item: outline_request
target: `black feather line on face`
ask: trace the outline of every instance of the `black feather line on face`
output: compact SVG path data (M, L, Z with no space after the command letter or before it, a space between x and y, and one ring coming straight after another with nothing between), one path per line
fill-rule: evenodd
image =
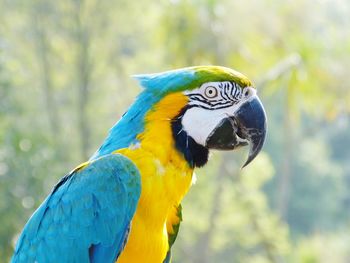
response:
M213 98L209 98L205 96L199 92L187 94L190 100L190 105L194 105L211 110L220 109L231 106L235 104L239 103L242 97L242 88L235 83L231 82L221 82L223 83L218 83L218 87L214 86L217 90L220 95Z
M184 107L176 117L172 120L171 125L173 136L175 143L176 149L183 154L186 161L187 161L191 168L204 166L208 162L209 149L195 142L193 138L187 134L187 132L183 130L182 121L183 116L187 110L192 107L189 105Z

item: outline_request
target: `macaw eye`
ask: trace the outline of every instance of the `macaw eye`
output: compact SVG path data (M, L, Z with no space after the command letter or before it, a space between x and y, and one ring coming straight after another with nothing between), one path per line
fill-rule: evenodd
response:
M216 88L212 86L209 86L205 89L204 94L207 98L213 98L217 96L218 94L218 92Z

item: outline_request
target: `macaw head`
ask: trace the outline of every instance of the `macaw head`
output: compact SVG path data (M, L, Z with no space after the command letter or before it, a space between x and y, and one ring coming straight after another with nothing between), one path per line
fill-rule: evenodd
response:
M233 150L246 145L250 146L249 156L244 166L251 162L261 150L266 136L266 117L264 109L251 82L245 76L238 72L228 68L216 66L197 66L154 74L140 75L134 76L145 89L128 111L111 131L109 145L113 144L113 129L120 134L114 134L114 138L119 137L123 139L117 139L118 148L129 146L143 139L139 136L146 129L145 125L150 127L158 121L168 121L173 139L178 150L183 153L186 160L194 167L203 166L207 161L209 149L224 150ZM162 134L161 129L155 132Z

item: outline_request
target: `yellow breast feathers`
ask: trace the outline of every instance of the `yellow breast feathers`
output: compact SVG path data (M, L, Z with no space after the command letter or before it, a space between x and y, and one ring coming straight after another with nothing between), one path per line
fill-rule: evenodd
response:
M167 221L174 220L174 214L177 210L173 207L177 207L188 190L191 184L193 169L189 167L182 154L176 150L171 128L171 121L188 102L187 97L180 93L176 93L167 96L154 106L154 108L146 115L144 132L138 135L139 145L116 151L126 156L134 162L140 171L142 180L142 188L141 195L135 215L132 221L131 229L128 241L124 250L120 256L117 262L125 263L136 262L154 263L161 262L165 259L168 248L168 244Z

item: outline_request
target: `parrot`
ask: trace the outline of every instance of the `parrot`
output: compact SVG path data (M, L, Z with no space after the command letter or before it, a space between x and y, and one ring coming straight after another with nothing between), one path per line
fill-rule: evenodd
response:
M79 165L59 181L48 196L28 220L17 241L11 261L15 263L81 262L102 263L167 263L171 262L171 248L176 239L182 219L181 201L192 186L194 169L202 167L208 162L209 152L213 150L225 151L232 150L247 146L249 150L247 159L243 167L249 164L260 152L266 139L267 127L266 113L253 84L246 76L230 68L219 66L194 66L159 73L134 75L142 90L128 109L110 130L105 140L88 161Z

